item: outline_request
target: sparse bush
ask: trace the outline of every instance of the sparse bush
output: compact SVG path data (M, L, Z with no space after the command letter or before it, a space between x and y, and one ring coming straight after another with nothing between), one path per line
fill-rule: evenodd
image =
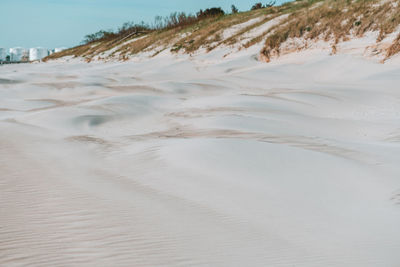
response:
M267 3L263 6L261 2L259 2L253 5L251 9L252 10L256 10L265 8L269 8L275 5L276 3L276 1L271 1Z
M222 9L218 7L219 8L211 8L204 10L200 10L196 15L188 14L181 12L175 12L166 17L156 16L153 25L151 26L143 22L139 24L137 24L130 22L125 23L115 32L111 30L106 31L102 30L97 32L93 34L86 35L83 40L81 44L88 44L100 41L107 41L115 39L122 39L130 36L136 33L146 33L158 30L158 31L171 29L181 27L185 27L196 23L201 20L206 19L211 17L220 16L224 15L225 13Z
M235 14L239 12L239 11L235 5L232 5L231 8L232 14Z
M122 36L128 35L134 33L150 31L150 26L143 22L139 23L141 24L136 24L133 22L125 22L118 30L117 35Z
M262 9L263 7L262 3L259 2L259 3L254 4L251 9L252 10Z
M125 22L115 33L111 30L107 31L102 30L97 32L93 34L90 34L85 36L83 41L82 42L83 44L87 44L99 41L106 41L111 40L117 38L122 38L126 36L128 36L134 33L145 32L147 32L151 30L151 29L148 25L143 22L140 24L136 24L132 22Z
M213 7L215 8L210 8L203 11L204 10L200 10L197 14L197 18L201 19L214 16L221 16L225 14L225 12L219 7L217 8Z
M170 14L170 16L165 18L164 21L164 27L162 28L167 28L167 29L176 27L180 27L189 25L197 22L198 20L199 19L195 16L190 14L188 15L185 13L184 12L178 13L175 12L175 13Z
M200 10L196 15L188 14L183 12L179 13L175 12L166 17L156 16L152 30L159 30L170 29L178 27L182 27L194 24L204 19L211 17L224 15L226 13L220 8L210 8L205 10Z
M85 36L83 42L81 43L87 44L95 42L100 40L104 40L110 38L111 38L115 35L114 34L113 32L110 32L102 30L93 34L89 34Z

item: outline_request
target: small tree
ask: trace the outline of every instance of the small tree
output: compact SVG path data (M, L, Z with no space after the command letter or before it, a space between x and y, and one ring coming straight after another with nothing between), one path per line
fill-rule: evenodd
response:
M164 27L163 18L162 16L156 16L154 20L153 28L157 30L159 30L163 28Z
M252 10L262 9L263 7L262 3L259 2L259 3L254 4L251 9Z
M233 5L231 6L232 14L235 14L239 12L239 11L235 5Z
M200 10L197 14L197 17L200 19L208 17L217 16L221 16L225 14L225 12L219 7L217 8L210 8L203 11L204 10Z
M85 44L92 43L101 40L108 40L113 38L117 36L112 30L108 30L108 31L101 30L93 34L86 35L82 43Z

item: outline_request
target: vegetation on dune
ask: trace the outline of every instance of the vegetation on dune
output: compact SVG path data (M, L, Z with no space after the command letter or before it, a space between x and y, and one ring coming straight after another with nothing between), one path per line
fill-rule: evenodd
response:
M400 52L400 34L398 34L397 38L395 40L389 48L387 52L386 58L389 58L394 55Z
M239 11L235 5L233 5L232 4L231 9L232 14L235 14L239 12Z
M380 42L389 34L393 32L400 23L400 6L396 2L371 0L333 0L329 1L321 1L316 5L306 7L294 12L284 21L279 25L270 29L266 34L265 46L261 52L268 62L272 56L280 55L282 44L292 38L302 38L308 41L322 40L327 41L332 41L332 52L336 53L336 45L340 42L349 40L352 37L362 37L367 31L379 31L379 36L376 41ZM398 52L398 47L394 44L393 48L388 52L387 57L391 56ZM307 46L298 48L307 48Z
M97 33L86 35L82 43L87 44L96 42L101 41L106 41L118 38L122 38L128 36L132 34L143 33L147 33L153 31L160 30L164 30L171 29L179 27L183 27L194 24L202 20L212 17L218 16L222 16L226 13L220 8L210 8L205 10L200 10L196 15L175 12L166 17L156 16L153 24L151 25L144 23L137 24L130 22L125 23L115 32L111 30L107 31L103 30L98 31Z
M124 25L120 28L119 28L117 32L101 30L93 34L86 35L83 41L81 42L84 44L88 44L93 43L99 41L107 41L123 37L128 36L131 34L141 32L148 32L151 28L143 22L140 24L136 24L132 22L128 22L123 24Z
M396 30L400 23L400 4L393 0L298 0L276 6L275 2L261 3L256 3L252 6L250 11L240 12L233 4L229 15L220 8L212 8L200 11L196 14L174 13L166 17L157 16L151 25L143 23L126 23L116 31L100 31L86 36L82 45L53 55L47 58L56 58L66 56L77 56L84 57L88 61L108 51L104 57L118 57L122 60L128 59L131 55L147 51L151 57L167 49L173 52L179 52L192 53L202 48L210 51L221 45L237 45L246 48L264 41L264 47L260 54L266 61L285 52L285 43L289 40L303 40L295 47L290 49L302 49L307 48L308 44L320 40L331 42L332 52L336 53L336 45L353 37L362 37L366 32L371 31L380 32L376 42L379 43ZM279 24L269 27L263 32L257 30L254 36L243 38L245 34L278 17L282 18ZM388 58L400 52L400 34L385 51L385 57ZM226 35L224 31L236 25L247 22L255 18L254 23L249 23Z
M260 2L257 3L252 6L251 10L255 10L264 8L268 8L274 6L276 3L276 1L272 1L264 5Z
M138 41L131 49L132 54L139 52L146 48L156 41L175 34L182 29L191 25L197 24L204 20L208 20L211 18L217 18L226 14L220 7L216 8L209 8L204 10L200 10L196 15L175 12L166 17L156 16L153 24L152 25L144 23L136 24L132 22L128 22L126 23L116 31L108 30L110 31L101 30L93 34L86 35L81 45L47 57L46 60L70 55L87 57L88 61L90 61L90 55L101 53L110 49L118 45L129 38L133 39L144 35L148 35L147 40ZM127 46L122 49L118 50L119 53L121 50L128 51Z

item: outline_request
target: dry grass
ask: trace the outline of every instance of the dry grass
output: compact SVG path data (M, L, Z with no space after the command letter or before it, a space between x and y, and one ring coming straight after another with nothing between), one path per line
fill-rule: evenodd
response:
M47 61L50 60L64 57L68 56L81 57L85 57L85 55L89 54L93 51L96 51L96 47L101 45L101 43L92 43L94 44L86 45L82 45L72 48L56 53L53 54L45 58L43 61Z
M151 32L142 38L137 38L138 40L129 43L120 47L110 55L112 56L119 55L119 58L123 60L132 55L150 50L156 47L161 48L172 44L172 52L184 51L190 53L195 51L202 47L208 47L209 50L213 49L212 44L218 43L217 46L228 43L222 40L221 33L226 29L234 25L239 24L260 16L264 16L271 13L269 9L262 9L260 10L245 12L222 16L211 17L199 20L189 24L179 25L175 27L169 27ZM95 42L89 44L78 46L50 56L46 59L54 59L66 56L83 57L89 61L100 54L122 44L117 39L106 40ZM260 25L260 23L246 28L242 33L252 28ZM124 42L131 41L133 38L123 40ZM160 50L154 52L155 56ZM229 41L233 43L233 39ZM267 21L265 18L263 21Z
M191 33L190 35L183 38L175 44L175 48L184 49L185 52L190 53L194 52L202 47L206 47L208 51L210 51L221 45L233 45L239 42L242 35L255 28L260 26L276 17L288 12L293 12L298 9L302 8L306 5L311 5L311 1L301 1L297 2L290 2L277 7L272 7L260 9L228 15L210 23L204 25ZM231 27L248 21L255 18L262 18L259 22L254 23L245 27L226 39L220 41L217 37L225 30ZM258 42L252 42L247 45L248 48Z
M351 37L361 37L368 31L379 31L380 33L377 42L382 41L388 34L393 32L400 23L400 7L394 5L389 1L384 2L376 0L360 0L356 1L342 0L329 0L297 11L292 13L282 24L270 29L265 35L269 35L265 42L265 46L261 53L268 62L274 56L279 56L282 44L292 38L302 38L306 41L314 41L319 40L332 41L332 52L336 53L336 46L339 42L348 40Z
M387 59L400 52L400 33L389 48L386 55L386 59Z
M213 19L214 20L205 21L196 25L191 29L185 30L183 33L185 36L179 39L174 45L176 52L182 49L187 53L191 53L197 50L201 47L207 47L213 43L221 41L221 35L224 30L236 24L242 23L246 19L251 19L251 17L245 18L239 14L235 14L227 16Z
M244 34L260 26L274 18L276 17L271 14L268 14L267 16L260 21L256 23L250 25L242 29L232 36L224 40L223 40L222 44L229 45L233 45L237 43Z
M171 42L171 40L175 38L176 34L181 31L181 28L172 28L174 29L163 30L154 32L135 41L121 47L113 54L119 53L120 57L125 57L149 50L152 48L160 47L167 44Z
M218 17L211 17L200 21L187 27L179 27L167 30L156 31L141 39L120 48L116 53L119 53L121 58L127 56L150 50L155 47L162 49L173 44L170 52L177 52L182 51L189 53L196 51L201 47L208 47L210 51L212 49L211 44L218 43L223 45L222 35L221 35L224 30L234 25L242 23L261 15L261 12L246 12ZM157 50L153 55L157 54L162 50Z
M205 48L209 51L223 45L234 45L241 41L243 35L275 18L287 14L287 18L283 19L281 23L252 38L243 45L244 49L264 41L265 45L261 52L262 57L268 62L273 56L279 56L282 52L282 45L290 39L299 38L305 41L298 49L305 49L308 43L323 40L331 43L332 53L336 53L338 43L348 40L353 37L361 37L368 31L379 31L378 43L385 39L389 34L394 32L400 24L400 5L397 0L382 1L378 0L299 0L278 6L222 16L212 17L170 28L165 28L141 35L126 39L117 38L110 40L98 42L80 46L49 56L48 59L52 59L67 56L83 57L88 61L115 47L115 51L109 56L125 60L132 55L142 52L147 52L154 56L166 49L175 52L193 53L201 48ZM239 29L232 35L224 38L223 32L230 27L244 23L256 18L261 18L256 22ZM393 43L387 51L386 59L400 52L400 35Z

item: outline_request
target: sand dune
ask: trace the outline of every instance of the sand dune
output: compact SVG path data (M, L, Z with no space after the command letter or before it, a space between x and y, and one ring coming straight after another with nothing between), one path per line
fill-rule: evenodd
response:
M305 51L269 64L257 62L252 55L244 53L217 61L209 54L192 58L177 58L167 55L137 62L84 64L76 62L0 66L0 266L394 266L400 266L400 167L399 125L400 121L399 63L391 60L384 65L345 55L331 56L320 54L310 57Z

